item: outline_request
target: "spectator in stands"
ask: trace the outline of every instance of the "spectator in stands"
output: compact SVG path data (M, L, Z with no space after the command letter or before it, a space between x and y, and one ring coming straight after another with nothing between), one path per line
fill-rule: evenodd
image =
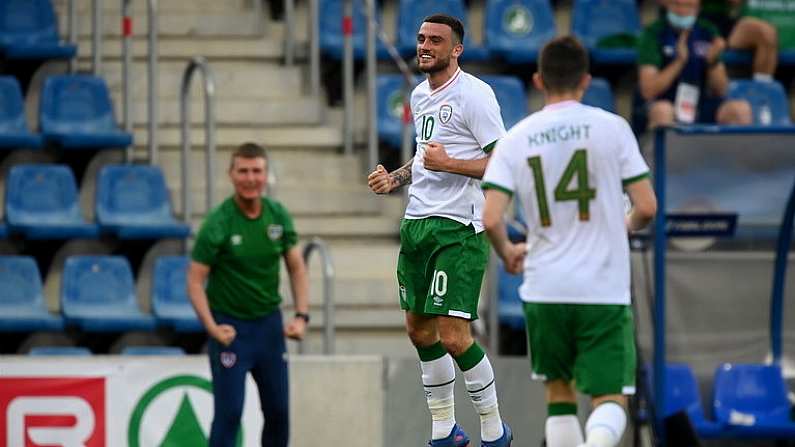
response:
M209 447L226 447L235 445L244 403L246 374L250 371L257 385L265 423L261 439L262 446L287 447L289 433L288 376L284 336L301 340L308 324L308 278L291 217L281 204L261 195L267 180L267 157L264 149L257 144L247 143L240 146L232 155L229 171L235 194L209 212L196 239L188 276L188 289L193 306L210 336L208 349L213 383L214 413L209 442ZM280 256L284 258L287 267L296 313L285 329L279 307L281 300L278 292Z
M726 40L730 49L749 50L753 52L753 79L763 81L771 81L776 70L778 59L778 37L776 29L773 25L759 18L747 16L749 3L742 0L703 0L700 17L704 18L716 25L720 33ZM763 4L767 2L752 2Z
M676 123L715 122L722 124L750 124L752 120L751 108L748 102L739 100L721 100L727 91L729 81L726 69L719 57L727 44L713 24L703 19L698 19L699 0L669 0L666 16L656 21L646 28L640 38L638 55L640 95L648 102L649 128ZM709 106L713 103L710 99L721 101L716 113L712 113Z

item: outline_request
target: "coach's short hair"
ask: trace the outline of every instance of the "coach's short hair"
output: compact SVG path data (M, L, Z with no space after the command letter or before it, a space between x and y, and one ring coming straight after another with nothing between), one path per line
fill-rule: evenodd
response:
M267 162L268 160L267 153L263 146L252 142L246 142L237 147L230 158L230 170L233 168L235 160L237 157L250 159L257 158L262 158Z
M443 24L448 26L453 30L453 35L457 38L458 42L453 43L463 43L464 36L465 34L464 27L461 21L454 17L449 15L443 14L434 14L424 18L423 22Z
M575 38L571 36L564 36L553 39L544 46L539 54L538 61L538 69L541 75L546 90L553 93L567 92L576 90L583 76L589 72L589 57L586 48Z

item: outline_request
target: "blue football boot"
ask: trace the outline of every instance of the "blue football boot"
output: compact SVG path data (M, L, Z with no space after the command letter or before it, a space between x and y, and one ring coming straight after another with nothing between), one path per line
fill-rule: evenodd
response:
M493 441L481 441L481 447L510 447L512 442L513 438L511 430L509 426L503 422L503 426L504 432L502 436L498 439Z
M470 440L468 436L460 426L456 422L451 432L446 438L429 441L428 446L431 447L467 447Z

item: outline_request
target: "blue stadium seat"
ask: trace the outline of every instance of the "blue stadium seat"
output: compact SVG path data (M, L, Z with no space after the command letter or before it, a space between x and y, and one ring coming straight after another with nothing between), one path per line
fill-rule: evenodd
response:
M23 256L0 256L0 332L45 331L56 331L64 329L62 317L51 314L47 309L43 297L41 276L37 265L33 257Z
M173 328L176 332L200 332L204 329L193 308L187 293L187 270L190 262L187 256L162 256L156 260L153 270L151 296L153 313L159 325Z
M735 80L730 83L727 98L732 99L746 99L751 105L755 125L766 126L772 125L777 126L787 126L792 124L790 117L787 95L781 84L777 80L772 82L749 80Z
M190 233L190 227L174 218L172 214L170 198L161 168L155 166L109 165L102 168L97 179L96 194L96 218L102 231L112 233L121 239L186 238Z
M523 280L523 274L518 274L514 275L506 272L501 261L498 267L498 312L500 324L518 330L524 330L525 324L523 305L519 295L518 289Z
M25 148L36 149L42 147L42 137L30 132L27 124L21 87L17 79L11 76L0 76L0 149L12 149Z
M719 366L715 372L713 405L716 420L728 427L733 437L756 438L778 438L795 439L795 422L791 418L791 405L787 396L787 388L780 365L742 364L726 364Z
M376 81L377 97L377 121L379 140L394 148L399 149L402 143L402 131L403 103L404 97L403 93L404 79L403 75L391 74L378 76ZM412 89L423 80L421 77L416 77L416 83ZM413 123L409 125L413 127Z
M0 223L0 239L4 239L8 236L8 232L7 227L4 223Z
M601 108L614 113L616 112L614 96L609 82L603 78L592 78L591 82L582 99L582 103L588 105Z
M457 18L462 22L466 30L468 29L467 14L463 0L437 0L433 1L421 0L400 0L397 22L397 31L396 48L405 57L413 57L416 53L417 33L424 18L435 13L444 13ZM461 59L465 61L483 61L489 58L488 50L484 47L473 45L470 34L465 32L464 43L464 50Z
M0 51L6 59L26 59L39 60L73 58L77 52L76 46L61 42L58 30L58 24L53 6L49 0L0 0Z
M41 346L31 348L27 355L34 356L91 356L92 354L88 348L71 346Z
M61 309L67 325L74 325L87 332L119 332L139 330L153 330L156 322L152 316L144 314L140 309L136 298L132 270L126 258L119 256L81 256L69 256L65 263L62 275L61 300Z
M39 112L41 132L47 142L57 145L65 149L92 149L123 148L132 144L132 135L124 131L119 127L115 118L110 95L105 81L101 78L89 75L57 75L46 78L40 97L40 108Z
M181 356L186 354L182 348L174 346L128 346L121 350L121 355L142 356Z
M572 32L589 50L591 58L596 65L603 64L618 64L625 65L634 64L637 59L637 52L634 45L630 47L606 48L600 48L607 38L625 37L630 39L638 36L641 30L641 25L636 0L575 0L572 15Z
M486 47L492 55L502 57L507 63L516 64L535 63L539 52L542 46L556 36L556 28L552 9L549 0L488 0L485 11L485 43Z
M342 60L344 52L344 38L342 21L343 15L343 0L322 0L319 6L320 10L319 17L319 43L321 51L324 55L336 60ZM354 0L353 5L352 28L353 52L355 60L363 60L366 56L366 48L367 20L364 0ZM388 57L388 53L382 42L376 38L376 50L377 58L382 59ZM376 20L380 22L380 10L376 3Z
M528 103L528 98L523 84L521 80L512 76L490 75L479 76L485 82L491 86L501 109L501 113L506 129L509 129L518 122L527 116L529 112Z
M86 222L81 213L75 178L67 165L47 165L25 164L14 166L10 171L6 180L6 190L5 213L9 231L13 233L22 233L26 239L50 239L95 238L99 235L97 225Z
M722 430L721 425L706 418L704 414L697 381L691 369L687 364L677 363L671 363L666 365L666 382L665 409L664 416L669 416L679 411L685 411L700 437L707 438L720 437Z

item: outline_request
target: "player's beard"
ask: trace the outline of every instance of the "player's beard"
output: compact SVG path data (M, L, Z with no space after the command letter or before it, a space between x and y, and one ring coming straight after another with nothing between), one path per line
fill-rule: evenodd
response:
M422 66L420 63L420 58L418 54L417 58L417 62L419 70L424 73L429 74L440 72L448 68L450 64L451 56L447 54L447 57L443 58L437 57L434 64L430 66Z

